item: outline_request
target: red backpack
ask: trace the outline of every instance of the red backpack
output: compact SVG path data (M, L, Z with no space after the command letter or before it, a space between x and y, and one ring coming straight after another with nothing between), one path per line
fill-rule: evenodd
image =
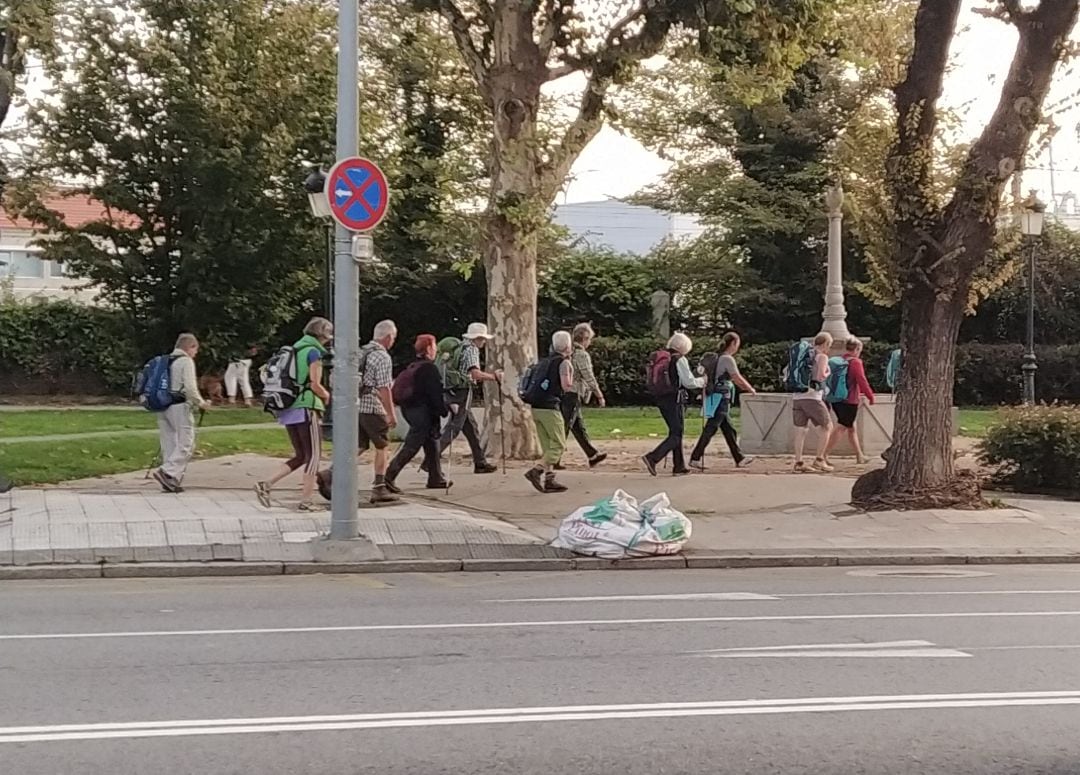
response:
M646 388L649 394L655 398L670 397L678 392L677 386L672 379L673 353L666 349L660 349L651 354L647 365L646 382Z
M391 390L391 394L395 404L402 405L409 404L413 399L415 392L415 376L416 372L425 361L417 360L407 366L394 380Z

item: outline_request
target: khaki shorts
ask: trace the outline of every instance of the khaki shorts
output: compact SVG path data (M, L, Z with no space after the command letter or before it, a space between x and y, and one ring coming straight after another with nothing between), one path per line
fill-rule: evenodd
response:
M359 418L359 448L362 452L372 446L379 451L389 446L389 425L387 420L382 414L370 414L360 413Z
M831 419L829 411L824 401L811 399L794 399L792 403L792 416L795 427L804 428L812 423L815 427L824 428L831 424Z

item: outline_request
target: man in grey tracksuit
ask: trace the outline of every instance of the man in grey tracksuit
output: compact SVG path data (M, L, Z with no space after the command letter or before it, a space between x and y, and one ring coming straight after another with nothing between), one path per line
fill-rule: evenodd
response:
M172 405L157 415L162 465L152 474L165 492L178 493L182 491L181 484L195 448L196 429L193 409L206 410L210 405L199 392L195 362L199 349L199 342L193 334L183 332L178 338L171 357L170 372L170 390L184 397L183 401Z

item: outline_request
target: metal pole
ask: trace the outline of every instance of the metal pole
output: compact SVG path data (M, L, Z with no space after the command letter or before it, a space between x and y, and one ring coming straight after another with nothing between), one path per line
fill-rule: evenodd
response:
M1038 367L1034 347L1035 288L1035 255L1037 240L1033 238L1028 263L1028 286L1027 333L1026 351L1023 360L1022 368L1024 379L1024 404L1033 405L1036 400L1036 374Z
M332 499L330 538L338 540L358 538L358 473L356 463L358 440L359 363L358 266L352 255L351 233L338 224L335 231L334 315L335 365L332 376L332 408L334 429ZM339 0L339 37L337 98L336 156L338 160L358 155L359 108L358 103L358 0Z

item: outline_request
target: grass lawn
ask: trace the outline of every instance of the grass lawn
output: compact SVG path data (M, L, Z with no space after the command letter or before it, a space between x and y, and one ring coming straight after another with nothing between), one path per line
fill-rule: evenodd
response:
M585 410L586 422L590 435L598 439L613 439L617 438L638 439L665 436L666 430L658 409L651 407L618 407L605 409L589 408ZM990 408L960 409L960 436L983 437L996 418L997 410ZM686 417L687 436L695 436L701 426L700 411L699 407L688 407ZM737 407L732 416L736 429L741 424Z
M128 410L121 409L109 410L50 409L41 410L0 412L0 437L5 438L28 436L128 430L153 429L157 427L156 416L142 409ZM206 427L272 422L273 418L260 408L235 408L215 407L207 412L203 423Z
M0 445L0 470L18 485L49 484L71 480L133 471L147 468L158 455L158 439L152 436L137 437L99 438L61 442L24 442ZM273 455L286 455L292 450L281 427L273 426L265 430L223 431L199 435L196 460L246 452Z

